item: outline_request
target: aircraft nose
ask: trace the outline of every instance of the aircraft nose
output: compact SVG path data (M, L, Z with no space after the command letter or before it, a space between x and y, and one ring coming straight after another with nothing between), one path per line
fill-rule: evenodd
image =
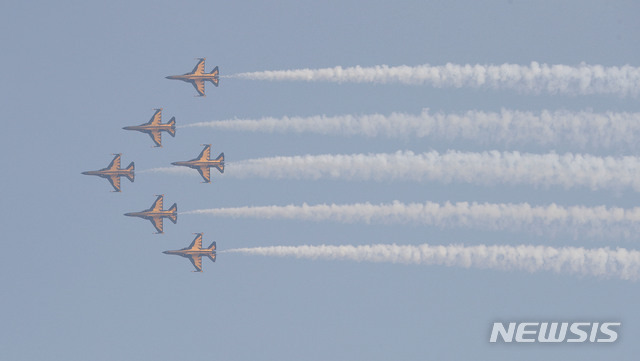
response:
M131 213L126 213L123 215L128 216L133 216L133 214Z
M164 254L168 254L170 252L168 251L163 251L162 253Z
M179 162L172 162L171 165L179 165L177 163Z
M87 175L88 175L89 172L87 171L83 172L80 174Z

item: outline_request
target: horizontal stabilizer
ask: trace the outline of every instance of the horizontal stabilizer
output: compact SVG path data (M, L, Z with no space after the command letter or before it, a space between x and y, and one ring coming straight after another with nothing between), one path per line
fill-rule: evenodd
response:
M207 256L211 259L211 261L215 262L216 260L216 255L215 253Z
M134 170L134 162L131 162L127 168L125 169L129 172L126 175L127 178L132 182L134 182L135 177Z
M176 131L176 124L175 117L172 117L167 124L171 126L171 127L168 131L169 134L173 137L175 137Z
M220 173L224 173L224 151L223 153L219 153L221 154L214 160L220 162L219 164L215 166L220 172Z
M177 203L174 203L169 210L171 212L173 212L169 215L169 219L175 224L177 223Z
M212 78L210 78L210 80L217 88L219 84L219 69L217 65L212 71L210 74L215 76Z
M216 242L214 241L207 249L207 250L211 250L215 251L216 249Z

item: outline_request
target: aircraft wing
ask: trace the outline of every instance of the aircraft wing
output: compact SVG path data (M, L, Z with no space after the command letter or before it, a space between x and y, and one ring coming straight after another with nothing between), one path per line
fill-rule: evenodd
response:
M163 233L163 218L161 217L152 217L154 218L149 218L149 219L157 231L159 233Z
M158 197L149 210L150 211L159 211L163 210L163 195L159 195Z
M202 259L200 255L190 255L189 258L193 265L196 269L196 272L202 272Z
M161 122L162 109L160 108L161 109L156 109L156 111L151 118L146 124L147 125L159 125Z
M117 193L121 191L121 180L120 176L112 175L107 178Z
M190 74L195 74L199 75L204 73L205 63L205 58L201 58L194 68Z
M192 80L191 82L194 87L199 94L201 96L205 96L205 87L204 80Z
M156 146L161 147L161 135L160 131L155 130L147 133L151 138L156 145Z
M204 166L202 167L198 167L197 169L200 174L205 181L206 183L210 183L210 169L208 166Z
M121 165L121 154L116 154L114 158L105 170L116 170L120 169Z
M202 233L198 233L193 241L189 247L185 249L192 250L201 250L202 248Z
M210 160L210 149L211 145L206 145L205 147L197 158L193 160L206 161Z

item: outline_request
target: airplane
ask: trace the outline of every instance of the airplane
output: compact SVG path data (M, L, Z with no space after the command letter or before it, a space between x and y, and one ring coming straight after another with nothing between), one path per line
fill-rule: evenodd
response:
M84 175L93 175L105 178L109 181L115 190L112 192L121 192L121 178L119 177L125 176L132 182L134 182L134 162L131 162L127 168L121 169L121 154L112 154L116 156L107 167L96 171L86 171L81 173Z
M216 244L215 240L208 248L202 249L202 233L196 233L196 236L191 245L185 248L178 250L172 250L162 252L166 254L178 255L182 257L189 258L193 265L197 270L192 272L202 272L202 256L206 256L210 258L214 263L216 259Z
M175 117L172 117L166 124L161 124L162 108L158 108L160 109L155 109L156 111L148 122L137 126L131 126L123 127L123 129L128 130L133 130L142 132L148 134L156 145L156 147L162 147L161 140L161 131L165 131L169 133L172 137L175 137L176 126Z
M153 225L157 231L156 234L163 234L163 218L169 218L175 225L177 222L177 205L178 204L174 203L169 210L163 210L163 195L157 195L157 199L149 209L139 212L135 212L123 214L126 216L143 218L149 220Z
M199 94L199 96L205 96L205 81L211 81L217 88L219 83L219 70L217 65L210 73L205 73L205 62L206 58L198 58L198 62L191 72L186 74L180 75L167 76L166 79L173 79L180 80L191 83Z
M204 183L210 183L210 167L214 167L218 169L220 173L224 173L224 153L220 153L220 155L214 160L210 160L210 150L211 144L205 145L203 144L205 147L197 158L187 161L180 161L171 163L172 165L189 167L198 170L198 171L205 181Z

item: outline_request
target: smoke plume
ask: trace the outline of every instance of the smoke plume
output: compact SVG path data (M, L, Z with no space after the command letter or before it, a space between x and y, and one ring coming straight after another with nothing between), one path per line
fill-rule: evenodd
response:
M604 248L590 249L570 247L557 248L551 247L522 245L518 246L469 246L455 245L441 246L424 244L416 246L388 244L354 246L350 245L336 246L325 245L317 246L280 246L232 249L225 252L267 256L290 257L309 259L345 260L364 262L384 262L408 264L436 265L468 268L493 269L507 271L515 270L531 272L550 271L555 273L606 278L619 278L625 280L637 280L640 273L640 252L621 248L615 249Z
M462 65L449 63L442 66L423 65L417 66L390 66L384 65L368 67L357 66L344 68L339 66L333 68L284 70L249 72L236 74L231 77L255 80L285 81L374 83L383 84L396 83L418 85L426 84L438 88L450 87L456 88L509 89L525 93L569 94L574 95L607 94L622 96L637 96L640 89L640 69L629 65L608 67L600 65L590 65L582 63L577 66L540 64L533 61L529 66L513 64L491 65Z

